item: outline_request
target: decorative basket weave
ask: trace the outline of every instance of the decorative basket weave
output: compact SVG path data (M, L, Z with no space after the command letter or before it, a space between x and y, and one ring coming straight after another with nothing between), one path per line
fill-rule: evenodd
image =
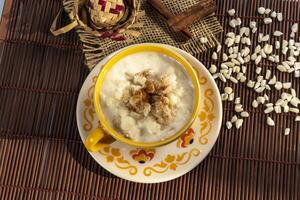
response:
M142 27L142 23L137 23L138 19L144 14L140 9L140 0L65 0L63 3L65 9L69 14L70 19L71 23L61 28L57 29L57 23L59 16L60 18L61 10L58 14L53 23L50 29L52 33L56 36L67 32L74 28L78 29L82 29L98 37L105 38L110 38L117 41L125 40L132 36L136 37L140 35L140 32L136 29Z
M51 32L55 35L58 35L67 32L75 27L77 33L82 44L82 48L85 58L86 65L91 69L102 59L106 56L120 49L129 45L150 42L168 44L182 49L194 55L198 54L217 45L218 41L216 35L223 31L221 26L214 14L206 17L192 24L189 29L193 37L187 41L181 41L182 37L170 29L166 23L153 9L146 0L123 0L124 6L124 15L120 12L117 17L110 14L105 14L105 10L107 11L113 9L120 11L122 9L116 9L116 5L121 5L122 1L113 0L118 4L113 4L108 5L103 8L102 4L97 8L99 11L99 16L107 16L98 21L98 14L89 14L88 8L97 0L92 0L90 5L88 1L68 0L63 0L64 11L68 14L72 22L68 25L60 29L56 30L59 13L55 19L51 28ZM169 0L162 0L163 4L174 14L182 12L200 1L208 1L206 0L183 0L179 1ZM203 44L200 39L205 37L209 40ZM120 21L111 20L120 17ZM101 28L94 28L95 25ZM103 2L103 0L98 0L98 2ZM95 19L89 19L89 16ZM116 23L115 26L111 24Z
M91 19L92 25L97 29L105 27L110 27L114 26L121 20L124 15L126 10L125 5L123 0L89 0L87 4Z

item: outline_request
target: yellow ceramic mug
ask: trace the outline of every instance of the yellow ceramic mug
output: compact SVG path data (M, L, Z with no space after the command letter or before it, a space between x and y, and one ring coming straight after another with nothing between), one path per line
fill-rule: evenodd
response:
M142 44L140 45L132 46L118 53L111 58L103 67L98 76L97 81L95 85L94 96L94 104L95 110L100 122L100 127L92 131L88 136L84 143L86 147L89 151L98 151L109 143L111 143L115 139L121 142L134 146L147 148L160 146L166 144L170 143L176 139L190 127L199 112L199 105L200 87L198 77L196 72L185 58L179 54L165 47L160 46L153 44ZM117 62L125 57L136 53L145 52L150 52L148 51L163 54L175 60L180 63L187 73L191 78L194 88L194 108L189 120L177 133L175 133L170 137L162 141L152 142L140 142L132 140L126 137L122 133L118 133L110 124L106 118L102 110L101 105L100 92L102 87L104 87L103 82L107 73L112 69Z

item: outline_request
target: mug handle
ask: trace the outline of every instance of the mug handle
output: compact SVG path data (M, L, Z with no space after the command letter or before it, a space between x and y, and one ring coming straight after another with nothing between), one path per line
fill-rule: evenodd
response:
M100 128L97 128L90 132L88 136L84 142L84 144L88 151L95 152L96 152L103 148L107 146L114 141L116 140L111 136L107 134Z

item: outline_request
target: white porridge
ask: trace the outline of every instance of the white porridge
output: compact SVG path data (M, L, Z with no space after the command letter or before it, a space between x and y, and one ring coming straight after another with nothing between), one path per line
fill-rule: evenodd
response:
M189 120L193 111L194 101L194 92L192 80L182 66L175 60L162 54L154 52L144 52L131 55L124 58L117 62L110 71L106 74L100 94L102 110L104 114L109 122L115 130L125 135L135 141L146 142L151 142L160 141L171 136L179 131Z

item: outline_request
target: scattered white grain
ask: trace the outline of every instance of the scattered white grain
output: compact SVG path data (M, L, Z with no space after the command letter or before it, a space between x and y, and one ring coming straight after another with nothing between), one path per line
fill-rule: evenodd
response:
M233 72L238 73L240 72L240 67L239 66L235 66L234 68L233 66Z
M298 32L298 23L294 23L291 28L291 31L294 33Z
M222 101L224 101L228 100L228 97L229 95L225 93L222 93L221 96Z
M266 100L263 96L258 96L257 98L257 102L261 104L264 104Z
M257 108L258 107L258 103L257 100L254 99L252 103L252 107Z
M240 104L236 105L235 106L235 112L239 113L243 111L242 105Z
M265 114L271 113L274 109L273 107L267 107L264 111Z
M234 43L234 39L232 38L227 38L225 41L225 45L227 45L227 47L231 47Z
M234 115L231 120L232 123L236 122L238 118L236 117L238 116Z
M236 77L237 80L240 80L243 75L243 73L241 72L239 72Z
M232 80L232 82L237 84L238 82L239 81L235 78L231 76L229 79L231 82Z
M247 37L246 40L246 44L249 46L251 46L251 41L249 37Z
M272 118L268 117L267 118L267 125L270 126L275 126L275 123Z
M267 107L273 107L273 103L269 103L265 104L266 106Z
M274 56L268 56L268 60L272 62L275 62L275 60Z
M277 19L279 22L283 21L283 16L281 12L280 12L278 13L277 14Z
M274 10L271 14L272 19L273 18L276 18L277 14Z
M253 88L255 84L255 82L250 80L247 82L247 86L250 88Z
M255 48L254 52L257 54L258 53L261 51L261 46L259 45L258 44Z
M271 90L271 87L268 85L265 86L267 90Z
M260 39L262 40L260 41L265 42L269 40L270 36L268 34L264 36Z
M289 106L285 105L284 107L283 105L284 111L285 113L289 112Z
M275 43L275 49L280 49L280 43L281 42L277 41Z
M284 132L284 135L289 135L290 133L290 128L286 128Z
M217 49L217 53L219 53L221 51L222 47L223 46L219 43L218 42Z
M263 49L266 54L271 54L273 50L273 46L269 44L265 44L264 48Z
M231 129L232 127L232 123L229 121L227 121L226 124L227 129Z
M290 89L292 85L291 82L287 82L282 84L284 89Z
M248 116L249 118L249 113L247 111L243 111L242 113L241 111L241 117L247 118Z
M221 81L226 82L226 80L223 74L219 73L217 73L218 77Z
M263 22L264 20L264 24L267 24L265 25L273 23L272 22L272 18L266 17L268 18L264 18Z
M228 57L226 53L223 53L222 58L222 60L226 62L228 59Z
M294 90L292 87L291 92L292 97L296 97L296 93L295 88Z
M276 30L273 34L273 36L278 37L282 36L284 34L280 31Z
M241 102L241 101L240 97L237 97L234 102L236 104L240 104Z
M235 9L231 9L226 12L231 16L234 16L235 14Z
M274 109L275 113L278 113L276 114L281 113L281 106L274 106Z
M290 107L289 110L289 112L292 112L298 114L299 113L299 109L298 108L294 108Z
M283 92L281 95L281 99L286 100L288 95L286 92Z
M255 60L255 64L257 65L261 62L262 58L262 56L261 55L257 56L257 58Z
M295 70L299 70L300 68L300 62L295 62L294 65Z
M300 104L300 100L296 97L293 97L290 102L293 106L298 107L298 104Z
M234 97L234 93L230 93L232 94L229 94L228 101L233 101L235 96Z
M212 74L216 73L217 69L216 65L212 64L209 70L211 74L212 72Z
M230 58L237 58L237 54L235 53L231 54L227 57Z
M235 43L238 44L239 44L241 40L241 36L239 35L238 34L235 38Z
M269 80L271 76L271 71L269 70L266 71L265 79Z
M231 58L231 62L235 64L236 65L240 65L240 62L234 58Z
M257 56L257 54L255 53L251 55L251 60L254 60L252 61L256 60Z
M236 26L236 21L237 20L234 19L230 20L229 25L230 27L235 28Z
M258 11L259 14L263 15L265 13L266 9L263 7L259 7L257 11Z
M241 20L242 19L238 17L237 19L236 17L236 25L239 26L240 26L242 22Z
M261 67L257 67L255 71L257 74L260 74L262 70L262 68Z
M269 101L269 96L265 94L264 93L264 97L266 101Z
M224 90L225 93L230 94L234 91L233 90L231 87L225 87Z
M268 8L266 9L264 14L266 14L267 15L271 13L271 10L272 9Z
M237 57L237 60L242 64L246 63L245 62L241 55L240 56L240 52Z
M276 85L274 86L276 90L281 90L282 88L282 83L278 81L274 84Z
M287 72L287 70L286 66L282 65L278 65L277 68L280 72Z
M234 38L236 34L233 32L229 32L225 34L227 35L225 36L232 38Z
M255 27L252 29L252 33L256 33L257 31L257 27Z
M250 51L251 50L247 47L245 47L245 48L241 50L241 56L245 57L249 55Z
M215 52L213 52L212 57L213 60L217 60L218 58L217 53Z
M235 123L235 126L238 130L243 124L243 119L237 119Z
M295 41L294 39L290 39L288 45L289 43L289 48L292 47L290 48L294 48L293 45L294 47Z
M240 78L240 82L245 82L247 80L246 76L243 76Z
M283 99L278 99L275 104L276 106L280 106L283 105L284 101Z
M249 26L251 29L255 28L256 26L256 22L254 21L250 21Z
M277 55L273 56L275 57L275 62L278 63L279 63L279 55Z
M242 72L245 73L246 73L247 69L246 66L242 66Z
M250 61L250 55L246 56L244 59L245 63L251 62Z
M263 51L265 50L261 50L260 54L262 57L263 58L267 58L267 54Z

